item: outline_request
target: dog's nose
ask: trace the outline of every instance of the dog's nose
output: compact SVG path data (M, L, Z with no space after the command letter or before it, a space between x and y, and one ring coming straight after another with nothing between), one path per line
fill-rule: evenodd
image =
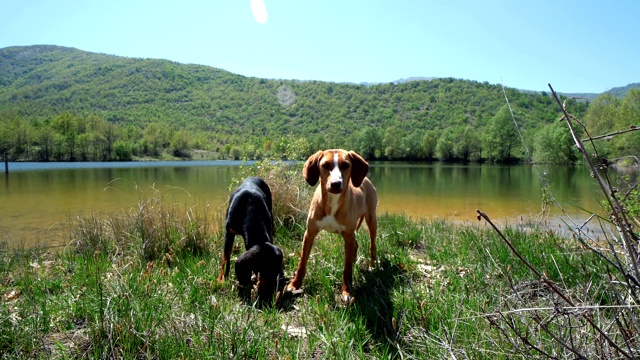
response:
M336 191L340 191L342 187L342 181L334 181L330 183L331 189L331 190Z

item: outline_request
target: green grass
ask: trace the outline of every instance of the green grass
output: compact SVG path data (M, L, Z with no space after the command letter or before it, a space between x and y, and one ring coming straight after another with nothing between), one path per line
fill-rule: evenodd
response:
M223 236L224 213L213 213L207 208L187 208L163 203L161 193L151 189L132 210L103 217L77 218L69 223L69 245L56 254L37 249L0 251L0 358L68 359L73 358L149 358L158 359L195 358L285 359L442 358L504 359L538 357L542 351L563 359L569 355L542 327L550 327L557 333L589 333L579 313L562 312L556 295L541 283L548 278L577 303L596 306L620 303L611 298L620 294L608 290L608 269L594 253L548 229L508 228L503 230L518 252L546 276L545 280L536 278L487 224L462 225L440 221L417 221L398 214L378 214L378 264L368 270L368 231L357 232L359 250L354 272L353 303L344 305L340 299L341 279L344 261L344 241L336 234L320 233L314 244L303 284L303 295L279 297L271 306L255 303L255 294L240 293L234 275L227 283L218 284ZM283 249L285 274L281 287L292 277L300 255L306 208L312 192L299 175L299 168L265 161L245 169L240 178L254 174L266 179L274 193L275 243ZM588 313L603 328L620 318L618 312L602 307ZM602 337L572 336L598 358ZM235 257L243 250L242 239L237 238ZM533 339L536 351L524 345ZM620 342L619 333L611 332L610 336ZM554 319L568 319L569 327ZM241 179L237 179L229 186L231 191ZM518 338L517 334L526 334L527 339Z
M359 252L354 274L353 305L344 305L339 299L343 262L343 241L337 235L322 233L315 242L303 286L304 294L269 307L257 307L238 294L235 276L222 285L217 283L223 234L216 230L220 214L199 214L190 209L164 205L158 197L152 197L128 213L78 219L70 225L70 245L57 254L32 249L0 251L0 358L162 358L269 358L449 358L511 358L519 356L508 341L490 325L486 315L499 310L511 290L510 284L528 284L532 276L494 233L486 226L462 226L440 221L414 221L402 215L383 214L379 215L378 265L368 271L368 237L362 229L358 234ZM603 265L592 254L546 230L524 232L509 228L507 233L519 251L569 291L582 292L591 284L602 284ZM275 241L285 252L285 276L291 278L299 257L302 223L278 226Z

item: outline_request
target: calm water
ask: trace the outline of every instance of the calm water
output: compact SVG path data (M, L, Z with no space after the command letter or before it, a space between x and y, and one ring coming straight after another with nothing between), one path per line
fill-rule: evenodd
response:
M239 162L216 162L86 163L10 163L10 174L0 177L0 240L9 240L9 245L41 243L56 245L64 242L62 229L69 219L80 215L116 213L134 208L140 199L146 199L152 189L160 190L165 200L189 206L202 206L211 211L224 212L230 182L239 170ZM389 163L372 163L370 177L378 191L380 212L402 213L421 218L441 218L458 221L475 222L475 209L484 210L493 220L516 221L521 217L532 218L539 214L541 208L540 181L534 168L525 166L461 165ZM540 169L546 172L555 198L574 216L585 217L579 207L597 211L598 191L588 172L583 168L549 166Z

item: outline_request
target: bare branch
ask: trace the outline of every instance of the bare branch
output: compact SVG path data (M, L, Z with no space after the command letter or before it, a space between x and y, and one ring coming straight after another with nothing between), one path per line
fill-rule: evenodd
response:
M600 139L604 138L606 141L610 141L614 136L626 133L635 131L640 130L640 128L635 126L636 125L631 125L628 129L620 130L612 133L586 138L585 141L588 141Z
M555 293L571 307L577 306L551 281L547 277L541 273L517 251L513 245L502 233L491 220L486 213L480 210L475 210L478 215L478 220L483 219L489 223L490 225L503 240L511 250L529 270L545 283L545 285ZM607 343L629 359L635 358L621 348L585 313L581 314L579 314L587 323L607 341ZM545 330L567 349L575 353L575 349L565 344L542 324Z

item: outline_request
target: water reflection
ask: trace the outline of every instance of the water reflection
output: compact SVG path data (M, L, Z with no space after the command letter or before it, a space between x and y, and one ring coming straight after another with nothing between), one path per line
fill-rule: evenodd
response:
M77 215L108 214L130 209L146 196L151 188L161 191L166 200L189 206L204 206L213 211L224 211L224 204L227 199L229 183L239 172L238 163L200 162L196 163L140 163L114 163L110 167L101 162L99 166L59 168L39 168L33 164L28 168L18 170L16 164L10 164L11 174L2 178L5 185L0 187L0 232L0 240L7 239L14 243L38 241L48 243L62 242L62 225ZM442 218L460 221L475 221L475 209L482 209L494 219L515 219L521 216L530 217L539 214L541 207L541 183L536 170L529 166L466 165L394 163L377 162L371 164L370 177L379 192L379 211L402 213L419 218ZM572 215L581 213L579 208L598 209L598 189L588 171L579 167L548 166L540 170L546 172L554 196Z
M430 164L389 164L382 163L373 165L370 176L379 191L380 208L387 211L400 212L416 217L437 218L467 222L475 220L475 210L480 209L488 213L493 219L512 220L535 217L541 213L542 205L542 183L538 171L529 166L466 165ZM586 170L575 167L546 166L540 169L541 174L546 173L554 197L568 213L585 219L586 215L580 208L598 210L598 189ZM550 215L555 216L563 213L556 208Z

